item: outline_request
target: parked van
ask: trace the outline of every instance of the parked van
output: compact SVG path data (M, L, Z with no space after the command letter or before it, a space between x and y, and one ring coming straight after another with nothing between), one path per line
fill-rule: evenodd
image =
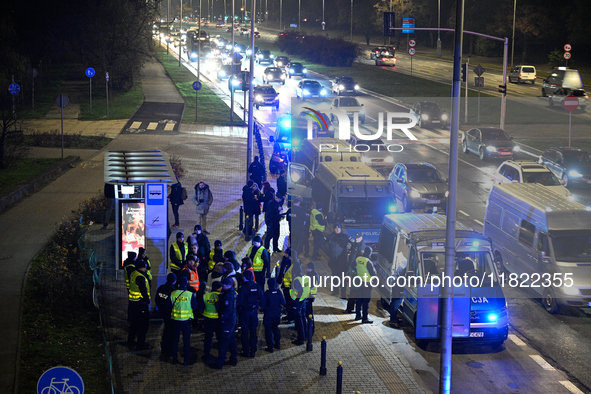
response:
M519 274L519 286L525 286L541 295L544 308L550 313L557 313L561 306L586 307L591 306L591 209L551 190L543 185L510 183L511 184L494 185L489 196L484 220L484 235L492 238L496 266L502 267L505 285L509 283L508 274Z
M415 327L415 338L423 342L440 338L441 288L435 280L444 273L445 263L446 217L441 215L427 214L389 214L384 219L380 232L376 270L381 283L377 288L383 301L388 302L397 297L392 292L397 288L387 281L389 277L399 277L397 284L404 289L401 312L405 319ZM454 275L459 281L454 280L453 318L452 337L500 345L508 338L508 318L506 301L495 268L490 240L456 221L456 229ZM482 278L485 280L471 280Z
M534 66L526 65L517 65L510 71L508 77L508 81L519 84L526 82L531 82L532 86L535 82L536 78L536 70Z
M347 162L356 163L361 162L361 153L355 151L347 141L334 138L316 138L304 140L301 151L296 154L294 161L304 165L315 175L320 164L324 162Z
M568 69L565 67L558 67L557 69L553 70L549 76L543 81L542 90L542 96L545 97L550 94L561 88L582 89L583 86L581 76L577 70Z
M362 163L340 162L324 162L319 165L315 178L312 182L312 197L315 203L322 203L329 222L338 222L342 225L342 229L352 236L358 232L362 234L366 245L377 244L382 221L385 215L396 211L396 205L390 182L372 168Z

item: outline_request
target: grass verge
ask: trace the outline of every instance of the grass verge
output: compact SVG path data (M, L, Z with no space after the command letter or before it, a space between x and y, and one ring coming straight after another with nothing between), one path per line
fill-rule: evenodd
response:
M92 114L89 100L83 100L80 104L80 120L105 120L128 119L132 117L135 112L142 104L144 100L142 87L137 77L133 86L128 92L114 91L110 89L109 93L108 118L107 115L107 103L105 87L103 84L93 84Z
M188 124L200 124L224 126L243 126L244 124L240 119L230 123L229 116L229 108L209 87L205 81L202 81L202 88L199 92L198 97L198 117L195 121L196 103L196 95L195 91L192 87L193 82L196 81L196 77L184 66L178 67L178 61L171 55L167 55L166 50L159 46L155 50L155 57L162 63L173 82L178 89L185 101L185 108L182 122Z
M61 160L58 158L35 158L31 159L26 159L20 160L13 165L5 169L0 170L0 195L3 195L13 188L17 185L38 174L53 164Z
M100 150L110 143L112 139L102 136L84 136L80 133L76 134L63 134L63 144L64 148L84 149L89 149ZM56 130L53 130L48 132L43 132L33 131L32 133L24 135L24 144L28 146L39 147L45 147L62 148L62 136L60 131Z

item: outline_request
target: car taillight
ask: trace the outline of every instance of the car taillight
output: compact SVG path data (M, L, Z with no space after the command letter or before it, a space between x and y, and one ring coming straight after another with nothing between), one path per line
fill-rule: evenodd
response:
M387 59L383 58L382 57L382 61L385 61Z

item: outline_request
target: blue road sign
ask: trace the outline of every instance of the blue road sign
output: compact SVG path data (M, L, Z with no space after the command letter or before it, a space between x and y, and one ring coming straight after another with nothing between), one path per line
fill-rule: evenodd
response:
M37 394L65 393L78 394L84 394L84 385L82 377L74 370L70 368L61 366L52 368L46 371L40 378L37 385Z
M402 33L414 34L415 33L415 29L411 29L415 27L415 18L403 18L403 22L402 26L403 28Z
M195 81L192 85L193 89L197 91L202 89L202 83L199 81Z
M8 89L11 94L14 95L18 94L20 91L20 87L19 85L15 83L11 83Z
M109 72L106 72L106 81L109 82Z
M90 68L86 69L85 73L87 77L92 78L95 74L95 70L93 68Z

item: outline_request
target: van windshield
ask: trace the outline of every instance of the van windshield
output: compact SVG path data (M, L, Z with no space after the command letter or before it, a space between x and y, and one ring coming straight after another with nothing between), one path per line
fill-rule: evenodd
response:
M340 206L340 212L343 218L343 223L381 223L386 214L392 213L391 209L394 209L395 205L391 198L371 198L365 201L360 201L357 199L344 198L339 200Z
M556 261L565 262L588 262L591 258L591 230L580 230L578 231L553 231L550 233L554 254Z
M454 276L459 277L466 278L467 282L472 286L479 285L479 287L484 287L491 286L491 277L493 284L498 281L491 257L490 252L457 252L454 264ZM445 255L443 251L439 253L426 252L421 254L423 263L423 277L426 282L429 276L440 276L444 273L445 265ZM470 283L470 277L479 277L478 281L474 280Z

